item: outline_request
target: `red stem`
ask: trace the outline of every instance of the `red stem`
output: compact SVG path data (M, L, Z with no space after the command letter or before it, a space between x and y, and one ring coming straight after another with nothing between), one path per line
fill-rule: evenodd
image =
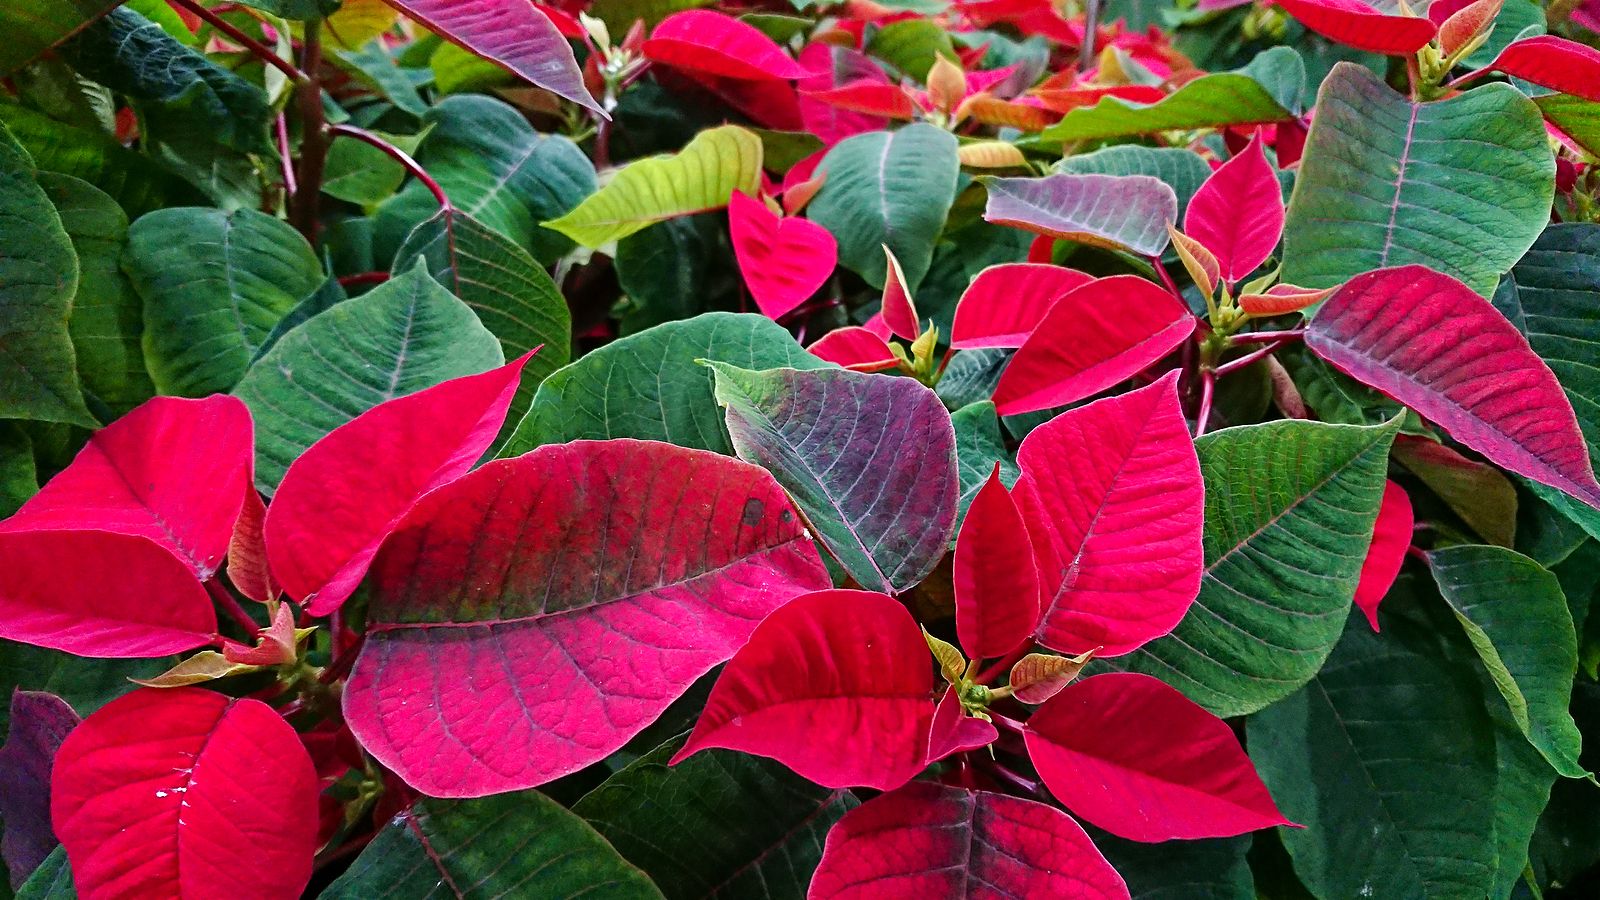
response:
M1284 340L1264 345L1239 358L1227 362L1217 367L1214 371L1215 377L1219 378L1228 374L1244 368L1270 355L1290 342Z
M1008 671L1012 666L1032 649L1033 641L1029 639L1005 657L981 671L974 679L975 683L986 684Z
M1209 369L1201 369L1201 389L1200 404L1196 417L1195 434L1196 438L1204 434L1212 409L1217 372Z
M366 143L378 149L398 162L430 191L442 209L448 212L453 212L454 208L441 186L407 153L370 131L346 124L336 124L329 129L329 133L334 136L346 136Z
M1446 83L1444 87L1451 90L1457 90L1459 85L1465 82L1473 80L1491 72L1493 66L1487 66L1469 72L1454 79Z
M218 606L245 630L246 635L252 638L259 632L262 626L251 618L235 597L216 579L214 578L205 582L206 589Z
M276 117L275 126L275 133L282 171L284 188L286 197L294 195L297 191L297 184L289 141L286 115L281 113Z
M1038 793L1040 783L1024 777L998 762L990 761L984 767L986 773L996 777L1029 794Z
M1161 262L1159 255L1154 255L1149 258L1155 270L1158 274L1163 284L1172 296L1184 303L1182 296L1173 279Z
M1249 332L1233 335L1230 339L1230 343L1237 344L1284 342L1302 339L1305 333L1305 328L1296 329L1269 331Z
M1426 552L1414 545L1407 547L1407 555L1419 560L1425 564L1429 563Z
M999 727L1020 734L1023 732L1024 724L1018 720L1012 719L996 712L991 709L988 714L993 722Z
M203 20L235 42L243 46L264 63L280 70L292 81L305 84L309 79L305 72L280 57L262 43L246 34L223 19L211 10L191 0L171 0L175 5Z
M382 271L375 271L342 276L337 279L338 283L345 287L381 284L391 279L391 273Z

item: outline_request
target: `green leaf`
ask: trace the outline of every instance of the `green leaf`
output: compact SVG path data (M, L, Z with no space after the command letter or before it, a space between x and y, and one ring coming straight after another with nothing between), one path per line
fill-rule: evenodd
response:
M1455 277L1488 297L1499 279L1531 245L1548 221L1554 189L1554 163L1536 106L1509 85L1487 84L1450 99L1418 104L1395 92L1365 68L1349 63L1336 66L1321 88L1300 171L1288 208L1285 232L1283 279L1312 288L1332 287L1368 270L1417 263Z
M681 738L670 741L616 773L574 805L573 811L588 820L624 857L645 871L669 900L704 898L803 900L829 828L859 802L849 791L818 787L770 759L724 750L705 751L669 768L667 762L682 744Z
M567 137L536 133L517 109L491 97L466 95L446 98L424 116L424 127L432 128L418 148L418 161L444 190L456 208L509 238L542 262L551 262L571 248L571 242L540 225L569 212L597 189L594 168L585 155ZM418 224L434 214L438 204L424 186L414 181L383 206L377 218L381 242L395 247Z
M733 452L724 430L722 413L714 401L712 372L694 361L702 358L750 368L822 368L830 365L810 355L781 327L762 315L714 312L686 320L666 323L605 345L549 376L540 386L532 405L499 455L517 456L539 445L585 439L630 438L659 441L726 454Z
M90 183L114 197L131 218L173 204L201 202L204 198L199 191L142 154L124 147L108 134L60 123L32 110L8 102L0 102L0 120L29 154L41 170L74 176Z
M265 91L167 35L158 25L127 8L116 9L87 29L62 51L82 73L142 101L167 104L200 119L196 124L214 139L236 149L249 152L272 152L267 129L272 113Z
M913 18L887 24L875 32L867 43L867 52L890 65L901 73L920 82L925 80L937 57L942 56L953 62L958 60L950 34L944 28L930 19Z
M416 228L397 253L395 271L401 271L417 258L425 259L429 271L475 312L478 320L498 339L505 359L514 359L536 348L542 348L525 364L521 381L507 416L507 430L527 412L540 382L570 360L571 320L568 305L548 273L523 249L468 214L439 212Z
M0 249L0 325L0 417L61 422L94 427L97 423L84 404L77 375L75 354L68 330L68 318L79 279L79 267L70 237L51 201L35 179L33 162L5 128L0 126Z
M603 21L611 33L613 42L620 42L635 20L643 20L647 29L651 29L663 19L675 12L712 5L712 0L595 0L588 10L588 14Z
M526 897L581 897L611 900L662 897L644 874L621 858L611 846L584 821L539 792L529 790L470 800L443 800L424 797L389 821L340 879L320 895L325 900L380 900L433 897L442 892L459 897L507 898Z
M0 43L0 76L7 76L119 5L122 0L24 0L15 4L8 4L0 16L0 26L6 39Z
M1374 634L1360 619L1349 627L1322 671L1300 691L1248 719L1247 740L1256 767L1284 815L1305 828L1278 830L1299 876L1318 898L1382 897L1386 900L1483 896L1494 875L1497 771L1493 728L1466 648L1442 647L1433 628L1449 622L1420 622L1397 615L1402 599L1414 607L1418 601L1392 593L1384 606L1383 634Z
M218 142L208 131L196 128L193 113L180 107L139 103L141 146L146 155L167 169L176 173L210 200L210 204L226 210L260 207L264 189L261 167L250 155Z
M1152 148L1135 145L1117 145L1086 154L1069 156L1054 166L1054 171L1076 174L1145 175L1160 179L1172 187L1178 199L1178 222L1182 221L1190 199L1211 174L1211 168L1198 154L1185 148Z
M1459 545L1431 552L1428 559L1440 591L1461 623L1495 685L1508 704L1516 725L1559 773L1572 778L1588 774L1578 760L1583 739L1567 710L1578 661L1576 633L1567 603L1556 577L1526 556L1494 546Z
M722 223L709 216L691 216L660 222L618 241L614 263L618 282L628 301L621 318L620 330L625 336L667 322L686 319L707 310L720 299L739 297L742 285Z
M20 423L16 421L0 421L0 518L7 518L14 514L18 508L38 491L39 485L32 441Z
M1558 774L1540 752L1533 747L1511 719L1509 709L1503 704L1490 705L1489 711L1494 724L1499 776L1495 793L1495 844L1496 872L1491 897L1511 897L1517 881L1521 879L1529 863L1530 844L1541 816L1549 802L1554 784L1559 780ZM1494 689L1484 685L1482 691L1487 694Z
M285 222L247 208L232 212L192 207L160 210L141 217L132 224L122 265L144 303L146 363L159 393L198 396L231 390L275 324L324 282L320 266L305 239Z
M1126 881L1131 900L1257 900L1255 884L1246 856L1251 844L1250 836L1216 839L1174 841L1152 844L1130 841L1096 829L1088 829L1095 845Z
M452 43L442 43L429 58L429 67L433 74L435 88L442 94L457 94L475 91L486 91L516 83L517 77L508 70Z
M1196 441L1206 490L1204 542L1206 569L1198 598L1172 635L1153 642L1128 657L1130 669L1162 678L1220 717L1256 712L1297 690L1317 673L1344 629L1385 486L1388 453L1399 420L1371 428L1289 420L1221 430Z
M79 74L56 54L50 54L19 70L11 77L16 86L16 98L24 105L38 111L53 120L105 134L114 133L117 102L110 89Z
M888 246L900 263L909 287L914 289L929 269L935 244L953 202L959 170L958 143L950 133L925 123L914 123L893 132L870 132L846 138L831 148L818 167L818 174L826 173L827 180L807 209L807 216L830 231L838 241L840 263L865 278L873 287L882 288L887 264L883 247Z
M140 341L142 326L141 300L119 267L127 240L128 218L113 198L86 182L70 176L40 172L38 182L54 204L79 260L80 276L67 325L76 353L78 376L86 398L102 408L107 421L120 416L153 395L154 387L145 366Z
M755 195L760 186L762 143L755 134L739 126L726 125L701 132L678 153L633 161L616 174L611 181L564 216L545 225L588 247L598 247L636 232L657 221L725 207L734 191Z
M16 900L76 900L77 894L64 847L58 845L40 864L17 891Z
M993 402L986 400L964 406L951 415L951 420L955 432L957 451L957 468L960 487L957 525L958 529L973 498L990 476L996 463L1000 464L1002 482L1010 488L1021 474L1013 456L1006 448Z
M1200 76L1154 104L1141 105L1111 97L1103 98L1095 106L1075 109L1033 139L1038 145L1057 146L1069 142L1150 134L1165 131L1221 128L1227 126L1274 122L1292 118L1305 83L1305 66L1299 55L1289 48L1274 48L1263 53L1241 70Z
M338 303L286 334L246 372L233 392L249 406L256 424L257 484L265 493L272 494L291 462L325 434L378 404L459 377L484 372L504 363L499 343L468 306L439 285L421 263L360 297Z
M406 176L405 168L376 146L357 140L335 140L329 149L322 187L323 192L338 199L364 207L373 207L386 200L400 188ZM419 136L380 134L384 140L403 151L415 154Z
M137 687L128 679L153 677L177 662L177 656L155 659L93 659L74 656L60 651L0 640L0 694L9 700L0 706L0 735L4 735L9 727L10 706L9 699L15 690L47 691L64 699L81 715L86 715Z
M380 39L374 38L358 51L335 51L335 58L353 71L356 76L369 84L398 109L420 119L430 109L418 94L416 85L409 75L397 64Z
M1600 156L1600 104L1576 96L1561 94L1550 94L1533 99L1541 112L1550 123L1570 137L1592 156Z
M335 277L328 277L318 289L298 303L288 314L281 318L258 347L250 362L252 366L264 356L283 336L314 316L350 298L344 288Z

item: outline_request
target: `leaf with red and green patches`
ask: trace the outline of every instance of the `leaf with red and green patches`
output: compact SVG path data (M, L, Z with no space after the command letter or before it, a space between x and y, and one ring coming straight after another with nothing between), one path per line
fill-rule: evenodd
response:
M1600 102L1600 50L1553 35L1539 35L1512 42L1496 58L1489 68L1565 94L1575 95L1590 101Z
M765 618L725 668L684 748L673 758L676 763L705 748L720 747L774 758L817 784L832 787L858 786L889 790L904 784L924 767L934 710L932 669L923 635L906 607L886 595L866 591L828 590L802 596Z
M984 216L988 222L1021 228L1037 234L1149 256L1160 253L1168 243L1166 226L1177 219L1177 198L1172 188L1157 178L1144 175L1060 174L1039 178L980 178L990 191Z
M1278 0L1279 5L1308 29L1342 45L1385 55L1408 56L1430 42L1436 34L1436 25L1424 17L1387 14L1359 0Z
M828 586L826 571L781 488L762 470L716 454L645 441L618 440L545 446L519 457L495 461L425 496L399 523L372 563L367 637L344 694L344 715L365 748L414 787L432 796L470 797L536 786L594 763L621 747L710 669L732 656L763 617L798 594Z
M738 457L767 468L789 493L822 542L860 586L892 594L909 589L925 578L947 551L954 528L959 490L954 432L949 413L933 391L910 379L836 369L751 371L713 362L716 401L724 407L729 434Z
M993 347L1019 348L1039 325L1056 301L1071 291L1093 281L1092 276L1065 267L1036 263L1008 263L988 267L978 273L962 294L957 304L950 340L951 348L970 349Z
M830 833L808 896L814 900L868 900L879 897L978 898L1069 897L1081 900L1126 900L1130 895L1122 878L1096 848L1082 828L1063 812L1037 801L927 782L917 782L876 798L847 814Z
M734 17L710 9L690 9L667 16L653 31L642 47L644 57L658 64L739 80L794 80L806 77L810 72L787 55L782 48L755 27Z
M1184 221L1184 233L1200 242L1218 261L1221 279L1231 285L1250 274L1271 256L1282 234L1284 219L1282 194L1275 170L1266 157L1259 130L1245 148L1224 164L1202 185L1188 205Z

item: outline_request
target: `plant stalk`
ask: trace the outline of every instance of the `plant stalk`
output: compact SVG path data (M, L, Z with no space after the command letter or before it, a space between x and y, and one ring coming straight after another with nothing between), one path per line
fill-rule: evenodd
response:
M310 74L296 89L296 99L302 120L302 137L296 190L290 203L290 221L312 244L316 244L321 192L330 140L327 130L320 85L315 75L320 66L322 54L320 20L306 21L301 56L301 70Z
M442 187L409 154L370 131L346 124L337 124L327 130L331 137L346 136L366 143L378 149L395 160L428 189L443 210L453 212L454 208Z
M172 0L173 4L194 15L212 26L231 40L241 45L264 63L278 69L292 81L297 84L305 84L311 80L306 72L281 58L274 51L229 23L211 10L191 0Z

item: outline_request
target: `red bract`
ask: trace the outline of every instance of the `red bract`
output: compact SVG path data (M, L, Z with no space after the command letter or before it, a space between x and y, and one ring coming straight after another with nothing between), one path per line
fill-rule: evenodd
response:
M1413 54L1431 41L1436 33L1435 25L1426 18L1383 13L1359 0L1276 0L1279 6L1311 30L1343 45L1376 53L1401 56Z
M915 118L916 108L910 96L899 86L869 78L865 78L834 88L802 92L804 97L840 110L878 117L906 120Z
M298 898L310 877L316 837L318 781L311 761L294 730L265 704L191 688L166 690L142 689L114 701L86 719L60 746L52 777L52 820L70 861L78 895L86 900L137 897L195 900L220 896L265 900Z
M271 570L283 588L315 615L326 615L339 607L360 582L383 539L424 494L465 474L486 450L500 429L529 354L503 367L482 374L459 378L380 404L330 432L291 464L269 507L264 528Z
M1280 283L1261 293L1244 293L1238 299L1239 308L1253 316L1268 317L1299 311L1325 299L1333 293L1333 288L1316 290Z
M1003 656L1025 640L1039 621L1040 578L1025 523L1015 501L1000 480L998 463L987 481L973 499L957 538L952 573L955 593L957 628L963 650L972 658Z
M1259 130L1252 138L1248 146L1212 174L1191 200L1185 214L1184 231L1212 252L1220 268L1221 279L1231 285L1250 274L1271 256L1282 234L1285 216L1279 184L1273 168L1266 158Z
M413 786L432 796L478 796L535 786L603 759L651 722L698 678L742 646L757 622L792 597L828 585L827 573L783 492L766 472L725 456L650 442L620 440L547 446L513 459L496 461L426 496L399 524L373 562L367 636L344 695L345 718L365 748Z
M1076 682L1037 710L1025 725L1026 747L1047 787L1066 807L1096 825L1128 839L1148 842L1227 836L1289 823L1278 810L1229 727L1166 684L1148 676L1129 673L1110 673Z
M1204 513L1204 487L1197 458L1179 402L1175 372L1153 385L1065 412L1029 433L1017 455L1023 473L1015 489L1039 562L1045 604L1036 637L1045 645L1071 654L1097 648L1107 657L1126 653L1171 631L1186 613L1199 590L1204 567L1201 533Z
M931 699L933 684L926 645L915 621L900 603L880 593L831 589L800 597L772 614L758 626L722 673L691 735L674 762L707 748L722 747L775 758L811 781L830 787L862 786L888 790L902 785L923 768L934 709Z
M907 286L904 274L898 261L891 250L885 245L886 265L886 274L879 315L891 334L906 340L915 340L921 332L921 328L911 292Z
M1381 506L1375 524L1373 537L1364 562L1353 602L1363 612L1374 631L1379 631L1378 607L1399 573L1411 542L1414 526L1414 515L1409 497L1399 485L1390 480L1386 485Z
M1019 348L1038 326L1055 302L1067 293L1092 281L1092 277L1076 270L1053 265L1033 263L1014 263L990 266L979 273L963 292L956 308L950 342L954 349L969 349L990 347Z
M1513 42L1502 51L1489 68L1565 93L1576 95L1600 103L1600 50L1552 35L1540 35Z
M1197 322L1186 307L1159 286L1136 276L1111 276L1082 286L1059 299L1006 367L993 396L1000 415L1012 415L1066 404L1096 394L1139 372L1173 351L1193 332Z
M673 14L662 20L642 46L645 58L666 65L735 79L754 80L766 79L791 80L807 77L810 71L792 59L775 43L758 29L738 19L711 10L693 9Z
M93 435L68 467L48 482L16 515L0 524L0 533L49 530L91 530L146 537L180 558L199 578L206 579L221 565L247 493L253 493L254 440L250 414L242 402L232 397L217 395L199 400L168 397L153 398Z
M805 219L777 216L761 200L736 192L729 203L730 233L739 269L759 309L770 318L777 319L804 303L831 276L837 260L837 242L826 229Z
M805 92L823 92L865 80L887 85L891 84L889 78L872 59L854 49L813 42L800 51L799 62L811 73L796 82L800 90L799 105L805 128L830 146L846 137L884 127L889 121L881 116L849 111L807 96Z
M857 326L850 326L831 331L807 347L808 351L820 359L857 371L873 372L896 368L898 362L885 338L866 328Z
M1570 403L1548 365L1532 351L1526 338L1487 301L1457 280L1419 265L1377 270L1355 277L1331 296L1308 325L1306 345L1346 373L1383 392L1443 427L1456 439L1506 469L1567 492L1591 506L1600 507L1600 487L1592 472L1588 451Z
M1063 813L1045 804L983 791L918 782L880 796L845 815L830 832L807 896L812 900L900 897L955 898L1076 898L1080 900L1125 900L1129 895L1126 884L1095 847L1084 830Z
M932 763L956 753L979 749L997 740L998 730L988 721L967 715L961 701L958 688L952 686L947 689L936 707L929 731L926 762Z

